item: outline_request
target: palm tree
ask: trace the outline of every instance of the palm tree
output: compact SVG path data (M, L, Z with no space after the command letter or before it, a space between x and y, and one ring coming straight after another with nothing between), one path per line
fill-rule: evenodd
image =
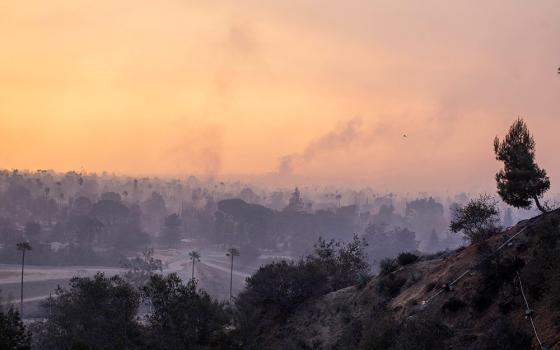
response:
M188 253L189 257L192 261L192 275L191 279L193 279L194 281L195 263L196 261L200 261L200 254L196 251L194 250Z
M235 248L229 248L227 254L226 252L226 256L230 256L231 258L230 280L230 301L233 297L232 290L233 268L233 261L235 256L239 256L240 254L239 250Z
M22 318L23 316L23 287L24 269L25 257L25 253L27 250L31 250L31 245L27 242L19 242L21 243L17 243L17 249L21 251L22 251L22 267L21 278L20 299L20 314Z

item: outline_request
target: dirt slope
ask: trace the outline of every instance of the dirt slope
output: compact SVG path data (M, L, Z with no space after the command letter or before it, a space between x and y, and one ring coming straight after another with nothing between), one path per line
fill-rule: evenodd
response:
M532 336L532 348L540 348L529 319L524 316L526 308L516 275L497 274L495 279L502 279L496 292L488 293L491 297L485 307L479 308L477 304L484 304L484 300L476 302L477 296L489 283L484 271L484 266L491 266L496 261L515 261L530 262L535 253L532 248L539 236L542 225L556 225L560 217L560 210L548 214L524 221L490 238L484 243L430 257L424 257L417 262L400 268L393 273L395 277L405 279L404 284L396 296L388 297L379 292L379 284L383 276L374 277L365 286L355 286L333 292L304 304L283 324L268 330L264 346L268 349L355 349L369 327L375 327L378 318L382 318L380 308L387 311L397 323L428 314L433 315L451 330L451 336L442 340L448 349L471 349L479 338L484 336L497 320L506 318L514 326ZM550 304L546 297L537 300L528 296L528 301L534 312L534 323L541 340L552 349L560 349L560 309ZM460 277L450 288L445 286ZM523 268L515 271L523 272Z

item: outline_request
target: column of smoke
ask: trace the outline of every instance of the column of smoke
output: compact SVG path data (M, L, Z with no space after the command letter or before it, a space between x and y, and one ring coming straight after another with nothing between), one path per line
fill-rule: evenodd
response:
M287 155L280 158L277 171L282 175L288 175L293 174L295 170L303 165L312 161L323 154L339 150L347 149L359 142L368 139L363 127L363 122L361 117L356 117L344 123L339 123L335 128L324 135L308 144L302 153Z

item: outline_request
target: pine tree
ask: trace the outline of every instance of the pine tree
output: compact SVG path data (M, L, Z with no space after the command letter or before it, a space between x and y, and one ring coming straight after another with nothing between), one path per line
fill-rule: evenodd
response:
M496 177L498 192L501 197L506 203L518 208L530 208L533 200L540 211L545 214L546 210L538 199L550 188L550 182L545 170L540 168L535 161L535 142L522 118L518 118L510 128L503 141L496 137L494 141L494 150L496 155L496 159L504 162L504 168L497 173Z

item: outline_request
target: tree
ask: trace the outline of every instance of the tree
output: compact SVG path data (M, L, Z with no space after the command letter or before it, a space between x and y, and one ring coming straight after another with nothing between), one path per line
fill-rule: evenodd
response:
M39 333L41 349L97 349L101 350L120 349L131 349L140 348L142 343L142 330L136 319L140 298L139 292L119 276L107 277L102 273L97 273L93 278L85 277L75 277L70 280L68 290L60 287L55 291L55 296L41 304L46 311L47 317Z
M19 313L12 307L11 307L6 311L0 309L0 349L26 350L31 349L31 334L26 330Z
M494 149L497 160L504 162L504 168L499 171L496 175L497 186L499 195L506 203L518 208L531 208L531 199L542 213L547 212L546 208L540 203L539 199L550 187L550 182L545 170L540 168L535 161L535 142L527 127L523 119L519 118L511 125L509 131L502 142L497 136L494 141Z
M230 279L230 299L234 298L233 297L232 291L233 271L233 263L234 257L239 256L240 254L239 250L235 248L229 248L227 253L225 255L231 257Z
M353 240L346 244L331 240L327 241L321 238L315 247L314 253L297 261L278 261L262 266L250 277L246 281L246 287L235 300L240 335L244 343L244 348L253 349L264 348L260 345L262 334L275 327L283 321L303 303L312 298L343 288L360 283L369 270L363 249L363 242L356 235Z
M130 259L123 264L123 267L129 270L123 274L123 278L129 283L138 288L143 287L150 279L155 274L159 272L160 274L163 270L162 261L153 257L154 249L146 247L141 256L137 256L134 258Z
M165 244L169 246L173 246L180 242L181 237L182 225L182 221L178 214L174 213L169 215L165 218L164 227L163 233L160 239Z
M481 195L479 198L471 200L463 207L457 207L453 209L452 218L450 225L450 230L456 233L462 231L473 243L482 241L492 233L498 230L499 214L496 203L489 195Z
M318 242L314 247L314 253L306 257L306 264L314 264L325 273L327 285L330 290L336 290L358 283L359 279L369 273L369 265L367 262L367 256L365 252L366 242L354 235L353 239L345 244L338 242L333 239L329 241L319 238Z
M84 244L89 245L96 240L96 239L102 231L105 225L99 220L97 218L84 215L77 215L69 218L66 224L67 230L73 233L77 239L80 244Z
M197 251L193 250L194 251L189 252L189 257L191 261L192 259L192 275L191 279L193 279L194 280L195 264L196 261L200 261L200 255Z
M30 244L28 243L30 242L21 242L16 245L18 250L23 252L22 253L22 269L21 276L20 297L20 314L23 315L23 284L24 272L25 256L25 252L32 249Z
M289 204L288 205L284 210L288 211L299 212L303 211L305 209L305 205L301 196L300 190L296 187L289 200Z
M116 224L125 222L125 221L129 214L129 210L128 207L116 201L103 199L94 204L91 211L91 215L99 220L104 223L107 227L111 227Z
M145 295L151 303L153 310L147 317L148 349L215 349L218 345L227 348L225 336L225 330L230 320L223 304L210 297L206 292L197 289L196 280L191 280L184 285L176 274L171 274L167 276L154 275L143 289Z

